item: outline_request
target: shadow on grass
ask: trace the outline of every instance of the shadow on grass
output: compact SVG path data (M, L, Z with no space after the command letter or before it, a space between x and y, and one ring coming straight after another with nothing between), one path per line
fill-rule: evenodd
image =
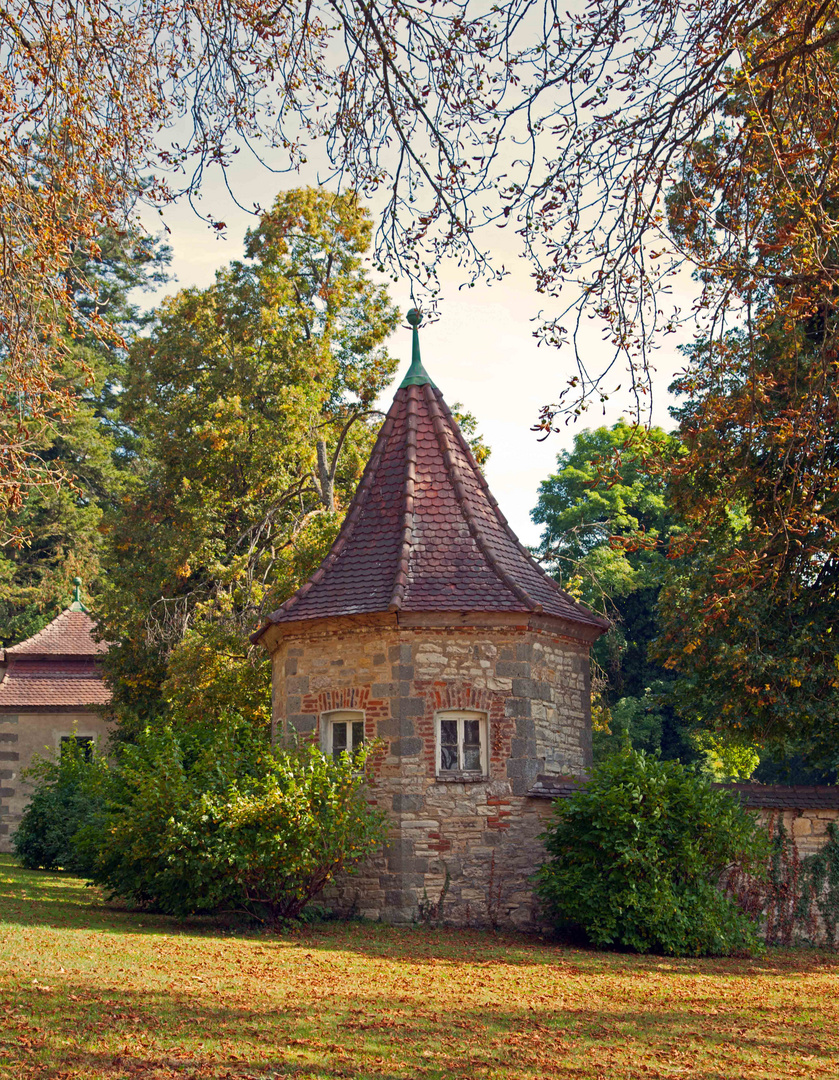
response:
M823 1076L822 1063L836 1062L836 1046L829 1030L821 1040L807 1018L794 1019L783 1000L757 1017L743 1017L735 1002L718 1003L713 1016L704 1017L666 1002L628 1008L617 998L596 1009L588 1003L545 1005L536 1013L530 1005L478 1004L420 998L407 1009L403 998L389 997L373 979L357 987L357 994L315 996L316 983L297 995L252 995L250 1005L207 1002L185 992L104 988L75 980L41 993L25 983L3 989L6 1016L0 1016L0 1041L17 1076L58 1077L153 1075L152 1069L171 1069L174 1075L227 1078L308 1075L322 1079L375 1076L379 1080L413 1077L546 1075L561 1076L597 1075L582 1069L592 1057L619 1067L642 1064L648 1054L692 1053L689 1075L696 1080L757 1076L770 1055L774 1069L792 1068L804 1053ZM154 1049L141 1043L153 1034ZM609 1076L630 1075L617 1070Z
M770 949L757 957L723 957L683 958L654 954L642 954L577 945L571 946L550 936L477 930L412 926L385 926L381 924L328 922L299 930L299 939L311 948L355 953L364 957L406 961L415 964L449 962L455 964L524 966L534 968L547 967L567 974L654 975L681 977L688 975L732 977L785 977L792 973L839 972L839 953L823 949Z
M235 932L243 936L259 932L257 927L238 918L227 919L199 916L183 919L133 909L118 903L106 902L100 891L68 872L23 869L10 855L0 855L0 923L66 929L70 928L146 935L151 933L211 935Z
M196 916L182 919L135 910L104 901L100 893L69 873L23 870L10 855L0 855L0 923L82 929L110 933L150 935L259 937L266 948L295 942L313 950L345 952L364 957L408 962L417 965L438 963L546 967L568 974L583 973L685 975L744 977L758 974L765 977L839 969L839 954L824 950L770 950L759 958L717 958L689 959L625 953L568 945L537 935L415 925L394 927L371 922L332 920L291 926L279 934L237 917Z

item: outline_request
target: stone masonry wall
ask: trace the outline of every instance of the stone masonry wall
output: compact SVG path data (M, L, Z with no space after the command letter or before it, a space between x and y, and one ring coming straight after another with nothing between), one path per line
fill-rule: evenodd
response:
M58 752L61 737L72 734L103 740L107 737L107 725L100 715L86 711L0 714L0 853L12 852L12 837L19 824L30 795L30 790L21 774L30 765L34 754L44 755Z
M338 708L364 711L367 738L381 738L385 751L375 765L374 798L389 814L391 826L385 853L339 883L329 899L336 908L394 922L414 921L427 911L458 925L533 926L536 917L529 877L542 860L542 848L538 838L551 804L525 796L538 774L549 773L580 774L591 764L591 739L588 715L588 654L585 646L541 631L521 629L348 628L337 626L280 642L274 654L274 713L277 737L290 728L319 739L322 714ZM435 715L439 710L476 709L489 717L489 777L479 780L441 779L436 776Z
M801 857L816 853L827 840L827 829L830 822L839 822L839 808L808 808L779 810L763 809L758 813L758 819L768 827L780 816L788 833L793 839Z

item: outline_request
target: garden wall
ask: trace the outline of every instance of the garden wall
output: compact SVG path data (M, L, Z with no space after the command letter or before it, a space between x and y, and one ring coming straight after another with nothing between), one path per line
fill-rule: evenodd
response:
M803 857L817 852L827 839L827 829L830 822L839 822L839 786L765 785L749 783L713 785L737 796L745 808L757 811L760 820L769 825L780 816L787 831L794 840L799 853Z

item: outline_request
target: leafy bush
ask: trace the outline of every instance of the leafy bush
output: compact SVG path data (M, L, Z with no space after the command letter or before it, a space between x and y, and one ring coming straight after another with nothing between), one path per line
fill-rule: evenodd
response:
M241 719L225 725L147 728L135 745L126 745L112 777L106 815L80 832L76 842L94 864L92 879L113 894L135 904L178 915L227 909L244 911L271 920L295 917L336 875L370 853L383 837L384 815L369 804L364 753L334 761L312 745L291 751L272 748Z
M88 858L73 844L74 837L81 827L89 824L101 814L108 771L106 761L96 753L88 760L83 749L73 738L63 744L60 754L54 758L35 758L23 776L33 787L32 794L13 839L14 850L22 865L29 869L63 869L86 875L90 868Z
M728 794L713 790L703 778L680 764L626 748L597 766L586 786L555 806L555 818L543 837L550 858L537 873L537 889L546 913L558 927L582 929L594 944L677 955L726 954L758 949L757 924L718 886L723 873L732 863L759 874L766 861L766 837L755 821Z

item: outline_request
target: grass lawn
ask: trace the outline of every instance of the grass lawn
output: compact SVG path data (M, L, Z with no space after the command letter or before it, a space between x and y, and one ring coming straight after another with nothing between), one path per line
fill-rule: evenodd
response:
M47 1077L119 1080L317 1078L566 1078L690 1077L699 1078L839 1077L839 956L825 953L772 951L762 960L691 961L634 957L567 948L524 937L465 931L328 923L282 935L227 933L217 927L110 909L81 882L65 875L25 872L0 855L0 1078L12 1080Z

